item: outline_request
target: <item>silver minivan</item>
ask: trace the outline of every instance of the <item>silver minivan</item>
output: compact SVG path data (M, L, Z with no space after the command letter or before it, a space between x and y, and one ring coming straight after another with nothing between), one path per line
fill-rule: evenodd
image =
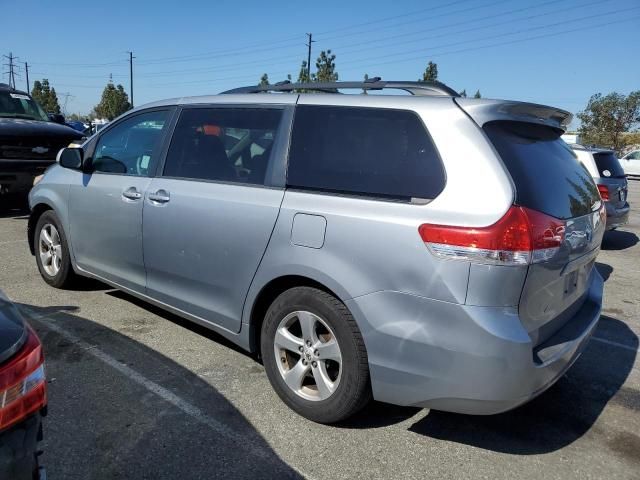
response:
M554 384L580 355L599 320L604 282L594 267L605 227L605 209L591 176L560 138L572 115L556 108L512 101L462 98L442 83L386 82L376 79L366 82L295 84L243 88L215 96L171 99L139 107L118 118L78 148L66 148L30 194L29 242L44 281L57 288L69 287L80 277L93 277L217 332L260 357L269 379L280 398L299 414L321 423L337 422L354 414L370 400L474 414L491 414L509 410L530 400ZM349 89L377 90L376 95L342 94ZM389 89L405 90L411 95L385 95Z

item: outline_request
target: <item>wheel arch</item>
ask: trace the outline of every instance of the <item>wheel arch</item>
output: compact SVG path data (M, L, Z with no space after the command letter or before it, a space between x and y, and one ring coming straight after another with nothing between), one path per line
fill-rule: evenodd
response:
M260 341L261 329L264 318L268 308L279 295L292 288L304 286L316 288L336 297L344 303L345 298L336 293L338 289L329 288L325 283L306 275L294 274L289 274L273 278L264 285L255 296L251 303L251 307L248 318L249 336L249 348L252 353L260 355Z
M39 219L45 212L50 210L55 211L55 209L49 204L45 202L40 202L35 205L32 209L28 220L27 233L28 239L29 249L32 255L35 255L34 232L36 226Z

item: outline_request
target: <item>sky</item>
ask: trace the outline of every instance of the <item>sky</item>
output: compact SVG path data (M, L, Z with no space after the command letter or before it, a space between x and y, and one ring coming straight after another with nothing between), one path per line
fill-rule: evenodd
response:
M245 1L94 1L0 0L3 19L0 31L0 54L19 56L17 86L26 89L24 62L29 62L29 82L48 77L67 113L88 113L97 103L110 77L130 92L128 50L134 53L134 105L166 98L217 93L231 88L258 83L261 75L267 72L272 83L285 79L289 72L295 81L302 61L307 59L307 32L313 33L312 65L321 50L331 49L336 56L336 67L340 80L361 80L365 74L389 80L418 80L430 59L438 64L439 79L459 91L465 89L471 96L478 88L484 97L520 100L553 105L576 113L584 108L591 94L640 90L640 0L435 0L286 2ZM1 81L7 82L7 67L3 65Z

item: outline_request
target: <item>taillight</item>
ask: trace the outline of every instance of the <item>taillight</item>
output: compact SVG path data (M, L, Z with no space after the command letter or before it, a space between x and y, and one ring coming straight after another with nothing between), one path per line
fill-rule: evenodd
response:
M609 201L610 197L609 194L609 190L607 186L605 185L597 185L598 190L603 201Z
M545 214L523 207L513 205L499 221L489 227L466 227L426 224L419 226L419 232L427 247L436 255L441 257L467 260L472 262L509 265L523 265L545 261L553 257L564 241L565 229L565 222Z
M0 367L0 430L3 430L17 423L46 405L46 390L44 366L44 357L41 343L34 331L29 327L27 341L23 347L15 356Z

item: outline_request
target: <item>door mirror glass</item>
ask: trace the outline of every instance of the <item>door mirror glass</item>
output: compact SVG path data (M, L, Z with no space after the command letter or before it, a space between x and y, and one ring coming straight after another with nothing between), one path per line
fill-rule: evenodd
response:
M62 167L71 169L80 170L82 169L83 157L83 148L64 148L59 151L58 156L58 162Z
M65 124L65 118L62 114L50 113L48 115L50 121L60 124Z

